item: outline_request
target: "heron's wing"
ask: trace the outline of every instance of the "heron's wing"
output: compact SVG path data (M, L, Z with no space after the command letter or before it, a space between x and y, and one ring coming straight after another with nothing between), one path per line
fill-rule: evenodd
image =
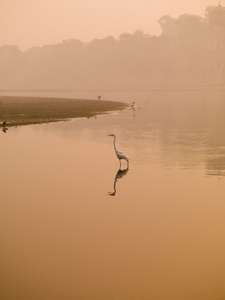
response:
M128 160L128 157L126 156L127 155L122 152L118 150L117 151L117 155L119 159L123 159Z

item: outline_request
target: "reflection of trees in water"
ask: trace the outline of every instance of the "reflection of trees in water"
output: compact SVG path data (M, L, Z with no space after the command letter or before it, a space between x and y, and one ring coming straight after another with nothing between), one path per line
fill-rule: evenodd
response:
M8 129L9 128L5 127L1 130L5 133L6 133Z
M208 161L207 159L205 164L206 174L212 176L225 176L225 156L222 156L223 157L209 158ZM225 155L225 153L223 154Z
M126 169L122 169L124 170L119 169L115 177L114 181L113 190L114 190L113 192L109 192L108 195L113 196L117 195L116 194L116 185L118 180L124 177L127 173L129 169L128 168Z
M8 128L6 126L6 121L4 121L1 125L0 123L0 127L2 127L2 130L5 134L7 132Z
M160 129L158 136L162 149L161 154L161 160L168 165L172 163L182 166L199 166L205 161L206 168L210 164L211 167L216 156L221 158L215 160L215 170L222 170L224 165L223 159L220 157L225 157L225 109L224 92L205 91L207 92L196 91L188 92L167 93L167 98L159 100L157 103L151 103L151 121L157 124Z

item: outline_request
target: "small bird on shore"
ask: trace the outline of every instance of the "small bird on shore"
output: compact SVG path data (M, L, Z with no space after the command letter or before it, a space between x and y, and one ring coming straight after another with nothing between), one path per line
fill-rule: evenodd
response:
M120 169L121 167L121 161L122 159L126 160L127 164L127 170L129 167L129 159L126 154L125 154L117 149L115 144L116 138L114 134L110 134L107 136L113 136L114 138L114 143L113 141L115 152L116 153L118 160L119 158L120 164Z
M4 127L6 126L6 121L5 121L0 125Z

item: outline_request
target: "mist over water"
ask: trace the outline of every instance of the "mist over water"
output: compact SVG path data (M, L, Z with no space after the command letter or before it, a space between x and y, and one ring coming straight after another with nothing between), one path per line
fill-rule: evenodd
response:
M220 3L215 6L208 6L204 17L184 13L176 18L166 15L160 17L161 35L153 36L141 30L130 33L124 32L117 39L111 36L86 43L73 38L56 44L34 47L26 51L20 51L17 46L7 45L0 47L0 119L1 115L1 95L96 99L123 101L131 104L129 109L93 118L76 119L72 121L5 129L1 121L0 141L1 233L1 265L0 298L6 300L70 300L74 299L83 300L217 300L225 298L225 223L224 219L225 209L225 94L224 90L225 60L225 8ZM116 134L116 146L130 158L129 170L125 161L120 165L113 148L113 139L108 134Z
M219 299L224 297L224 238L225 234L224 213L225 172L224 103L224 93L204 91L143 92L139 91L93 91L85 92L68 91L63 97L88 98L101 94L103 98L135 102L134 109L90 119L79 119L69 122L11 128L5 133L0 133L1 151L1 171L0 175L2 212L1 220L2 236L2 266L1 293L3 299L115 299ZM126 162L122 162L121 171L114 150L110 133L115 133L117 147L130 157L130 168L126 171Z

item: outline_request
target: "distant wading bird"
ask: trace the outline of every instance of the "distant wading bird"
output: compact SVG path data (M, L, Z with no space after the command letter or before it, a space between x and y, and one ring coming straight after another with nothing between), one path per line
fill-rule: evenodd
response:
M121 167L121 160L123 159L127 161L127 170L129 167L129 158L122 152L118 150L117 149L115 144L116 138L114 134L111 134L107 136L113 136L114 138L114 143L113 141L115 152L116 153L118 160L119 158L120 164L120 169Z

